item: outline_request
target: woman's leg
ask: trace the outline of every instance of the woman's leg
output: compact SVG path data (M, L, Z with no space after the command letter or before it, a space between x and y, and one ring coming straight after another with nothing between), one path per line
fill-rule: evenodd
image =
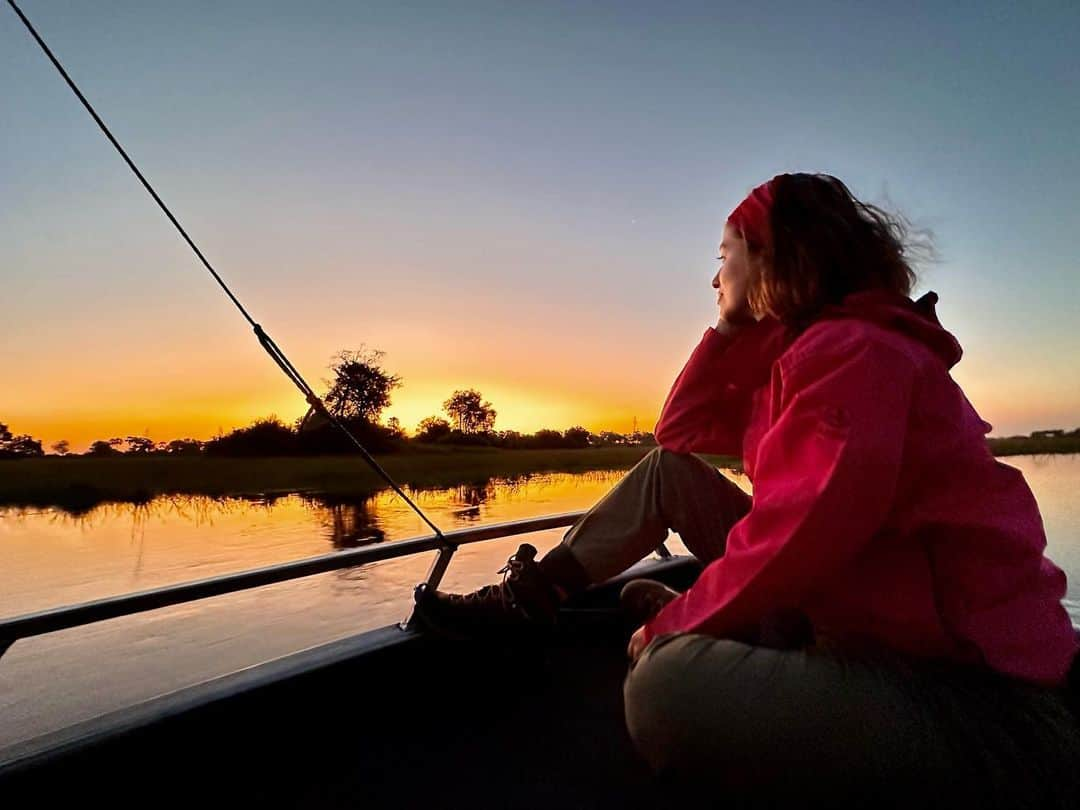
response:
M656 549L671 529L679 533L686 546L705 563L723 554L729 529L750 510L751 498L700 458L658 448L647 455L599 502L569 530L562 541L538 562L533 561L536 549L525 542L507 562L504 581L464 594L445 592L420 585L414 593L417 614L429 627L449 634L499 632L523 624L552 625L556 620L560 601L621 572Z
M1080 739L1076 722L1057 693L997 675L943 664L909 664L900 659L856 658L818 649L778 650L695 634L670 634L655 638L629 672L623 685L627 726L636 746L655 771L676 787L713 797L717 806L768 806L790 802L799 807L894 807L1066 808L1080 797L1076 776Z
M601 582L623 571L652 552L666 539L669 529L677 532L688 549L705 564L724 554L728 530L751 509L751 498L715 468L696 456L657 448L644 457L608 494L595 505L568 531L563 540L548 556L556 558L569 552L585 571L590 582ZM546 557L540 564L542 569L551 564Z

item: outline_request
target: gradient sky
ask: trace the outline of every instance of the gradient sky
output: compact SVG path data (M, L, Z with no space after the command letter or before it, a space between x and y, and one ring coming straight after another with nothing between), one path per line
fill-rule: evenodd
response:
M332 354L364 345L386 351L385 366L405 379L388 412L411 430L456 388L478 387L499 411L496 427L531 431L540 427L651 428L670 384L715 312L713 256L725 217L752 187L783 171L823 171L839 176L860 198L898 210L934 233L942 261L926 268L919 289L940 293L939 316L966 348L953 374L996 435L1080 425L1080 277L1075 256L1080 223L1080 4L1062 3L609 3L99 2L24 0L21 6L238 296L312 382L321 381ZM246 325L161 215L5 5L0 8L0 363L0 421L50 442L135 434L207 437L270 413L290 420L306 410L301 398L260 349Z

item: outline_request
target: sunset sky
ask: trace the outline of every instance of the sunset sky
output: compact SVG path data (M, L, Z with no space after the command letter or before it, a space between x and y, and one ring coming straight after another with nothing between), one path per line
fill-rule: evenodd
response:
M780 172L821 171L837 175L861 198L897 210L934 231L942 262L927 268L917 291L937 290L941 320L966 347L954 376L997 436L1080 424L1080 278L1076 245L1080 216L1080 4L1072 3L527 3L207 2L23 0L21 6L238 296L320 391L332 354L364 345L385 351L385 366L405 380L387 413L411 430L456 388L476 387L497 407L497 429L568 428L651 429L672 380L716 312L710 281L724 218L751 188ZM0 9L0 361L0 421L51 443L65 437L78 449L107 436L206 437L272 413L291 421L305 406L4 4Z

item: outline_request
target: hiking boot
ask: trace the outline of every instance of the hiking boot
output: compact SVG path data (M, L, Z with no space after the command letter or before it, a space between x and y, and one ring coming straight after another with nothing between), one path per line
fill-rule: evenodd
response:
M416 614L431 629L445 636L461 638L515 628L548 629L554 626L558 613L559 597L553 585L535 562L536 547L524 542L498 573L504 574L502 583L486 585L475 591L464 594L448 593L433 589L423 582L414 591Z
M658 581L644 578L631 580L623 587L620 593L620 606L624 614L637 626L641 626L653 618L667 604L681 594L677 591Z

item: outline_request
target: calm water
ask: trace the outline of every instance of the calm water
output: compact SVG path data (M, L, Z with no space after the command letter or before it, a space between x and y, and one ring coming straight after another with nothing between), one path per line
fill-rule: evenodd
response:
M400 620L408 614L412 586L424 578L432 554L386 561L17 642L0 661L0 747L169 691L275 657ZM379 494L365 500L333 503L294 495L269 501L188 497L160 498L144 506L104 505L76 518L59 510L0 510L0 617L285 561L365 544L378 528L388 542L427 533L421 521L392 494ZM590 507L622 477L623 471L543 475L486 485L410 494L441 529L449 529ZM1069 611L1080 614L1080 558L1080 456L1010 457L1005 462L1022 470L1040 503L1048 537L1048 554L1069 576ZM456 556L445 581L447 587L465 589L487 583L523 538L543 551L559 542L563 529L465 547ZM749 492L744 476L726 473ZM675 536L669 545L675 552L685 552Z

